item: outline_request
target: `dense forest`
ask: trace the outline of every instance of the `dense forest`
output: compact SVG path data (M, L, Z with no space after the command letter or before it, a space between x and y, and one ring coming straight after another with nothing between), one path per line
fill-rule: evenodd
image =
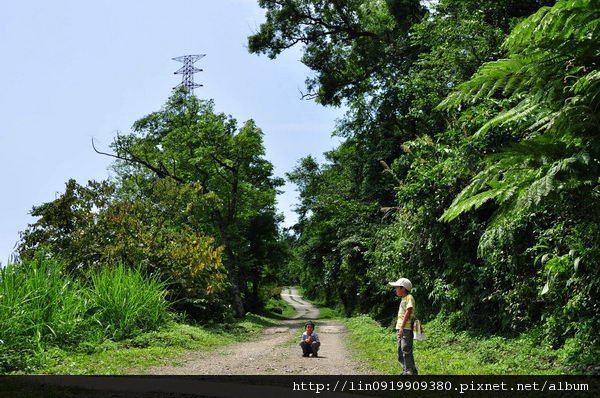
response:
M600 260L600 147L597 140L600 80L598 71L600 2L581 0L445 0L426 2L415 0L324 1L314 0L261 1L261 6L267 9L267 20L249 40L250 51L274 58L296 43L304 46L302 62L311 69L305 96L327 106L345 105L348 111L334 133L345 140L320 164L308 156L287 177L300 188L299 222L294 228L294 256L289 267L310 296L324 299L328 304L342 306L346 313L368 313L387 324L392 321L396 304L386 282L404 276L412 280L421 318L446 317L455 328L512 334L536 328L554 347L572 344L574 356L592 363L600 342L600 282L598 275Z
M19 259L26 266L47 257L57 262L76 280L96 283L96 273L119 264L118 270L133 269L168 290L165 297L171 308L197 320L223 321L261 310L278 285L299 284L307 296L342 310L346 315L367 314L389 326L398 306L387 282L402 276L412 280L421 320L440 318L454 329L487 334L511 335L532 331L553 348L568 346L572 362L594 364L600 351L600 143L598 139L600 88L599 55L600 2L589 0L257 0L266 13L266 20L248 39L248 51L274 58L293 46L302 46L302 62L310 69L304 97L323 105L348 109L333 133L343 140L321 164L311 156L301 159L286 177L298 187L297 224L286 230L276 207L276 195L285 180L273 175L273 166L265 156L262 130L251 120L239 124L233 117L215 111L213 101L199 99L182 89L175 91L163 108L138 120L129 133L116 136L109 150L93 148L101 155L114 157L111 179L81 185L71 179L58 199L32 208L37 221L21 234Z

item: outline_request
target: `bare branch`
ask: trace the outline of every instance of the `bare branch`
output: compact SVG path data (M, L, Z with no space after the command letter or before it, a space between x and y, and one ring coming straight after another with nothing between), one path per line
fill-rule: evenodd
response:
M185 183L186 181L179 177L173 174L169 173L167 169L161 164L157 167L153 165L147 161L136 156L131 153L126 153L130 156L126 157L120 155L99 151L95 146L94 140L92 136L92 146L95 152L99 154L111 157L128 162L133 163L144 166L155 173L158 177L163 178L170 177L177 181L181 183Z
M317 97L318 99L318 94L313 92L309 92L305 93L301 91L303 90L299 90L299 91L301 95L300 99L303 100L315 100Z

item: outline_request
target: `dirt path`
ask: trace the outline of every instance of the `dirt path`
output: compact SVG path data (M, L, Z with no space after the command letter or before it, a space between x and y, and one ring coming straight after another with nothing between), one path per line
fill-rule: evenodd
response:
M319 309L313 305L303 300L295 288L287 288L280 296L296 308L296 314L293 319L281 321L278 326L266 328L258 338L250 342L239 343L207 352L196 352L188 354L181 360L182 366L164 366L151 368L148 373L156 375L260 375L268 374L281 375L307 374L312 375L338 375L367 374L371 373L354 361L351 354L345 344L347 333L341 322L327 320L316 322L321 344L318 358L302 357L298 342L303 330L303 321L318 319Z

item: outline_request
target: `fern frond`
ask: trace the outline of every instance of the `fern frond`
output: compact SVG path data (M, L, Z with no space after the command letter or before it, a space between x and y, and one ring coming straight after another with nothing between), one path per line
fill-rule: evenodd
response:
M589 56L597 58L597 46L600 30L600 1L592 0L562 0L553 7L544 7L515 27L503 44L504 48L509 51L509 57L482 65L470 80L461 84L445 99L438 105L438 109L447 110L465 103L492 96L502 90L502 94L506 97L531 89L540 93L552 93L551 87L546 85L558 76L562 75L566 63L570 61L574 52L581 52L596 47L596 51L592 50ZM559 85L555 87L561 92Z
M488 190L469 197L457 203L446 210L439 220L442 221L451 221L461 214L480 207L485 203L503 194L506 188L502 187L502 188Z
M527 97L514 107L506 111L499 114L484 124L474 135L474 137L479 137L487 133L492 127L500 126L517 121L521 121L534 113L539 113L544 108L542 104L535 102L531 97Z
M557 178L560 172L568 171L570 166L576 161L573 157L565 159L562 159L554 163L545 173L538 169L538 173L539 178L531 182L528 186L519 196L516 202L517 207L525 209L529 209L540 204L543 199L552 193L558 191L561 183L559 179Z
M447 97L438 105L438 109L449 109L466 102L482 98L489 97L505 87L510 78L518 79L517 73L522 70L529 60L523 56L515 56L510 58L502 59L484 64L470 80L459 85L456 90ZM518 83L514 81L510 84L514 86Z
M596 158L600 149L597 142L600 108L600 73L597 69L599 49L597 40L600 23L600 0L560 0L552 7L543 8L517 26L504 44L509 53L508 58L483 65L470 80L458 86L455 92L440 104L439 108L447 108L501 93L516 105L490 119L474 135L484 135L492 128L509 124L523 133L530 133L526 139L494 155L488 156L484 167L459 194L439 220L450 221L465 212L475 210L492 199L500 205L482 239L482 246L492 241L510 220L511 213L534 212L544 201L559 197L558 193L587 187L593 189L600 181L598 167L586 148L594 148Z
M574 85L572 90L574 94L585 94L590 96L590 99L597 98L600 93L600 70L595 70L578 79Z
M535 172L537 179L533 180L526 178L520 181L521 186L517 195L513 195L513 200L502 206L496 211L481 238L478 247L478 256L484 257L501 242L513 239L515 228L522 224L522 220L526 215L535 213L544 198L558 191L578 189L584 184L584 180L577 178L577 168L589 164L591 159L588 153L582 152L577 155L556 161L552 166L548 168L546 173L541 173L537 170L530 170Z
M517 25L503 44L503 48L515 51L521 51L531 46L535 48L553 46L557 43L563 43L570 41L595 40L598 36L598 22L600 18L600 3L596 0L563 0L558 2L552 7L543 7L534 14Z
M540 136L522 142L501 153L488 158L489 165L474 177L470 184L457 196L451 205L440 218L440 221L451 221L461 214L478 208L488 201L493 200L500 204L512 203L504 207L521 209L527 211L540 204L544 198L565 188L565 181L572 178L590 162L591 157L585 150L568 157L570 142L562 142L558 137Z
M497 182L502 169L498 164L493 164L495 165L491 165L480 172L474 177L468 186L464 188L454 200L450 207L452 207L463 201L468 197L475 195L482 191L482 190L488 186L493 186Z
M518 209L513 207L509 207L502 211L496 213L481 236L477 250L477 254L481 258L487 257L488 253L493 252L500 243L508 241L514 241L514 233L516 228L523 223L521 221L524 217L524 213Z
M539 115L538 120L528 127L527 129L531 132L545 131L553 124L554 120L558 117L560 112L547 112L543 115Z

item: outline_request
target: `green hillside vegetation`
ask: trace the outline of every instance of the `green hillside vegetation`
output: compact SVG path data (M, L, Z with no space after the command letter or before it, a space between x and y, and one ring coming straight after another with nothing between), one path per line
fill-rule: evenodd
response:
M294 251L289 267L309 297L342 309L345 315L368 314L386 326L393 323L397 304L386 283L405 276L413 282L419 317L425 321L446 318L449 330L503 338L532 332L541 345L556 351L564 346L572 368L596 373L600 349L600 280L597 272L600 261L600 148L598 141L600 85L598 79L600 2L589 0L443 0L431 2L405 0L332 2L330 7L320 7L318 0L259 1L267 11L267 20L249 40L250 51L274 58L298 42L303 48L302 62L311 69L305 96L327 106L346 106L346 116L340 120L334 133L344 141L320 163L310 156L300 160L288 178L299 187L298 224L293 227Z

